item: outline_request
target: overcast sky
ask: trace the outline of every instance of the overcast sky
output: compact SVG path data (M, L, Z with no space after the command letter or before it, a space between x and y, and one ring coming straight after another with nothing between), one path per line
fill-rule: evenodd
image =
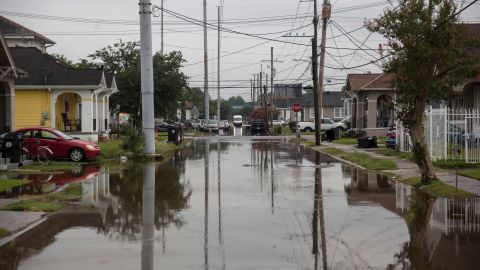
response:
M293 43L292 44L270 41L249 36L230 33L222 33L221 46L221 54L224 55L241 50L245 51L221 57L221 77L223 86L233 86L237 88L221 90L222 96L240 95L250 100L250 81L253 73L260 72L262 61L270 59L270 47L274 46L274 58L279 61L274 64L276 71L275 83L285 83L302 82L310 85L311 74L308 63L311 52L309 37L281 37L288 33L308 36L312 34L311 17L313 13L313 3L296 0L224 0L223 17L224 22L223 26L227 29ZM96 50L120 40L139 40L138 11L138 0L1 0L0 14L54 40L56 44L47 51L62 54L74 60L85 57ZM378 17L388 5L388 1L372 0L332 0L332 18L327 33L326 90L340 90L347 73L380 72L379 68L373 64L356 69L338 70L364 64L380 56L378 51L355 50L360 46L364 49L376 49L380 43L384 42L380 36L370 33L365 29L361 29L364 20ZM191 86L203 86L203 30L202 26L187 22L165 13L164 41L165 51L180 50L187 61L184 71L189 77ZM202 0L165 0L163 8L202 21ZM467 22L480 23L480 4L476 3L462 14L462 19ZM160 18L153 17L153 51L160 51ZM217 54L217 30L209 30L208 35L209 58L215 58ZM214 25L217 21L217 7L221 1L207 0L208 10L208 18ZM210 85L216 86L217 59L209 62L209 77ZM72 18L96 19L96 22L73 22ZM160 6L161 0L152 0L153 5ZM216 88L212 88L210 94L216 98ZM342 31L354 31L345 37ZM48 16L69 17L63 20ZM269 63L263 62L263 69L266 70ZM461 0L460 2L470 3L471 0Z

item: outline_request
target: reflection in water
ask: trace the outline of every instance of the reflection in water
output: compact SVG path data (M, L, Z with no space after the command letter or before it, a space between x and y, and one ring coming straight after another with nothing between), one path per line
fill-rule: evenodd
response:
M208 270L209 266L208 259L208 227L209 221L208 223L209 191L209 154L210 150L209 146L209 141L205 139L204 165L205 172L204 195L204 269Z
M480 258L476 255L480 247L480 197L454 199L440 198L435 199L406 185L398 184L396 190L397 207L403 211L410 235L410 241L404 244L402 250L395 255L396 260L389 269L396 269L400 266L409 265L416 269L471 269L475 269L480 262Z
M142 207L142 239L141 262L141 270L149 270L153 269L154 265L153 255L154 251L154 222L155 200L155 164L149 163L144 165L143 172L143 187L142 194L143 192Z
M322 265L324 270L328 269L327 256L326 244L325 229L325 223L323 205L322 175L321 166L321 160L320 153L316 152L315 156L316 164L315 170L314 197L314 204L312 222L312 230L313 242L312 253L314 256L314 270L318 269L318 257L319 253L318 242L318 231L320 226L320 237L322 253Z

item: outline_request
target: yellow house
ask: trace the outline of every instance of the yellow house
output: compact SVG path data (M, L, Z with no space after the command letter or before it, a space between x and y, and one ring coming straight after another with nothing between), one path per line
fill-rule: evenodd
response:
M37 48L31 47L25 48L13 46L10 50L16 64L30 75L26 78L16 78L15 83L15 90L16 94L14 107L15 123L15 129L37 126L52 127L66 132L86 140L97 141L99 133L107 132L109 124L109 96L117 92L115 79L113 75L104 73L103 69L74 69Z

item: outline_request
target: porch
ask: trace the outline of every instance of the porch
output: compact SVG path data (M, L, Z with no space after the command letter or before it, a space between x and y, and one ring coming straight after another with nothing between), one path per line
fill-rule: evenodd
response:
M351 103L352 121L352 129L356 130L365 131L367 136L386 136L388 130L395 125L395 118L393 98L389 91L363 91L358 93L353 98Z

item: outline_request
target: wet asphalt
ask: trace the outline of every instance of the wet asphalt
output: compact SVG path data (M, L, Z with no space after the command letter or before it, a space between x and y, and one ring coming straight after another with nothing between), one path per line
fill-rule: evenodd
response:
M480 247L480 205L475 198L467 201L429 198L376 173L359 170L308 149L291 144L284 140L265 137L212 137L196 140L169 160L162 163L136 164L132 163L87 167L76 175L47 181L50 185L56 185L60 188L72 181L82 183L83 197L79 207L54 214L46 221L0 249L0 269L298 269L422 269L440 267L444 269L475 269L480 260L476 254Z

